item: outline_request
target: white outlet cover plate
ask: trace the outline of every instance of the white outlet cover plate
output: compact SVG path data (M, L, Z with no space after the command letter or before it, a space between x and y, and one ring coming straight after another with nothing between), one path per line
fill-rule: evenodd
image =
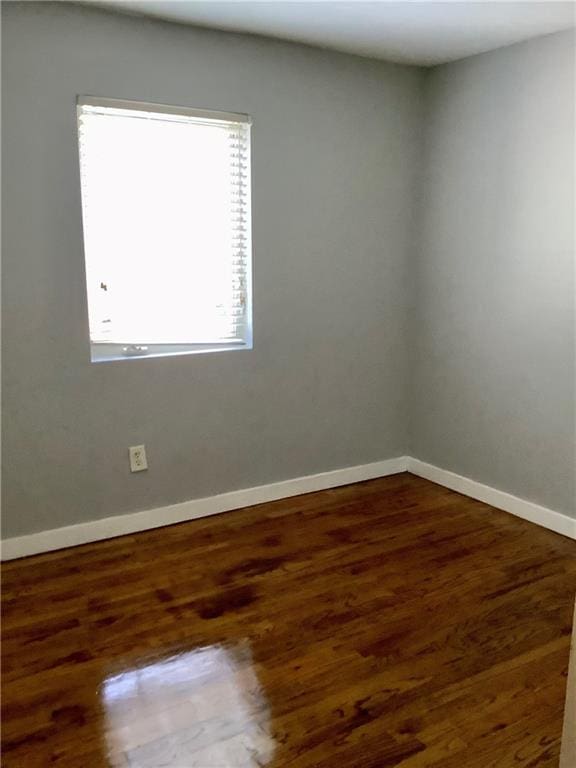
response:
M147 470L148 468L145 445L140 445L138 446L132 446L129 448L130 464L131 472L137 472Z

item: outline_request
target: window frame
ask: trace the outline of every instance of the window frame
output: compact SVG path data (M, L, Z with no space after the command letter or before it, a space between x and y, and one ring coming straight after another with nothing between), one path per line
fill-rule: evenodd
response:
M195 108L152 102L137 101L114 98L78 95L76 99L76 129L78 142L80 189L82 198L82 176L80 164L81 150L79 126L82 107L87 106L150 112L160 114L195 117L208 120L242 124L247 130L247 139L245 153L245 160L247 171L243 187L245 191L245 216L246 220L245 241L245 299L243 333L243 339L199 342L187 344L177 343L156 343L135 345L131 343L93 341L89 330L89 344L92 363L209 353L213 352L249 350L253 349L253 311L252 300L253 288L252 284L253 256L252 252L251 137L252 118L249 114ZM84 266L86 278L86 257L84 215L84 200L81 198L82 216L82 246L84 257ZM88 287L86 282L86 309L88 315Z

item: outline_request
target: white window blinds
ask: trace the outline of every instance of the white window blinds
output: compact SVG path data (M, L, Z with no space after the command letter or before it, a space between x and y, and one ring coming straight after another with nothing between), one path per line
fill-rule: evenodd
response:
M79 99L78 108L81 183L90 334L94 360L136 353L156 354L250 344L250 125L248 117L110 100Z

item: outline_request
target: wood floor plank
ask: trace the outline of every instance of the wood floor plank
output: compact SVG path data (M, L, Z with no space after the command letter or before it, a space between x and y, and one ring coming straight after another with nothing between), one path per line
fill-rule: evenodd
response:
M3 766L12 767L229 768L384 768L525 768L557 766L558 760L576 578L576 543L407 473L289 499L208 518L3 564L2 682Z

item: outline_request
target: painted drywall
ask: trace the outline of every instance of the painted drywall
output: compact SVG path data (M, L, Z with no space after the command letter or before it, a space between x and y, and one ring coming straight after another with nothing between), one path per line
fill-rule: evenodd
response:
M4 536L14 536L406 454L407 443L407 293L410 215L419 140L422 71L255 37L201 30L66 4L2 3L3 69L3 277ZM91 365L89 354L74 100L79 93L249 113L253 122L254 350ZM127 446L146 443L150 470L130 475Z
M574 252L573 203L574 124L573 35L558 34L469 59L428 72L259 38L199 30L66 4L3 3L3 536L16 536L411 453L419 459L561 512L574 515ZM89 360L74 102L78 93L250 112L253 120L255 350L94 365ZM127 447L146 442L151 470L130 475Z
M414 267L412 376L414 400L411 412L411 452L419 459L561 512L575 515L574 282L574 35L559 33L431 70L426 82L425 147L419 202L419 242Z

